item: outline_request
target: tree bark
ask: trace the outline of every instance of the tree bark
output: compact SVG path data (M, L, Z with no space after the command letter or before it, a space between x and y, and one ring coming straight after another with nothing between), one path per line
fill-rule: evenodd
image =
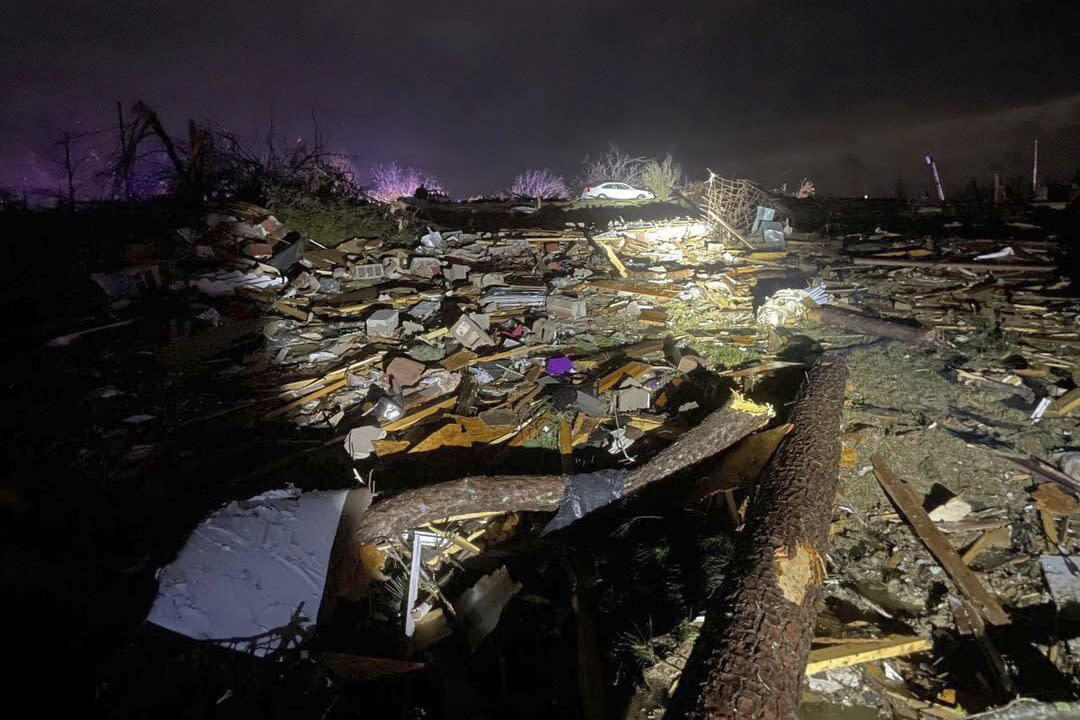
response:
M935 331L907 325L892 321L869 317L827 306L817 306L807 309L806 317L822 324L839 327L863 334L889 338L916 345L932 345L935 341Z
M356 542L362 544L396 536L411 528L454 515L479 512L556 511L563 498L568 477L556 475L517 476L502 475L465 478L410 490L374 505L357 520L355 534ZM737 398L715 411L644 465L628 474L624 482L624 495L634 492L651 483L665 478L721 451L763 426L773 416L770 408L753 404Z
M847 370L844 358L828 353L809 373L796 399L789 421L795 426L771 458L751 496L745 530L737 540L735 559L726 580L707 610L706 620L667 712L667 718L793 718L797 713L816 612L816 604L824 574L824 557L838 478L841 415Z

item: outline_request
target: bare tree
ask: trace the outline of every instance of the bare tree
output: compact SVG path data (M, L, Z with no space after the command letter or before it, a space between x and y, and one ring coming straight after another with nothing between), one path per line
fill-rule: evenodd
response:
M569 191L563 178L546 168L541 170L528 170L516 176L509 191L511 196L516 196L547 199L552 198L565 198L569 196Z
M96 131L76 133L64 127L58 140L54 142L46 158L59 169L62 175L60 179L60 187L56 188L55 196L59 204L70 209L75 207L79 192L85 179L87 166L90 161L98 159L92 148L88 149L85 144L85 140L100 133Z
M632 156L620 150L613 141L606 153L595 158L587 156L583 159L581 174L577 180L582 187L609 181L623 182L632 185L640 185L643 170L650 159L646 156Z

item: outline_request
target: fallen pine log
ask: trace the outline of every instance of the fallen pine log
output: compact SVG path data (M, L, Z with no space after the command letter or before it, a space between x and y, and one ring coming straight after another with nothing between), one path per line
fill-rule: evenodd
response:
M440 483L407 491L374 505L358 519L354 528L355 541L364 544L397 536L411 528L452 516L480 512L556 511L562 502L568 483L568 476L556 475L517 476L502 475L468 478ZM773 414L770 407L753 403L737 396L686 433L644 465L627 473L623 482L623 496L632 493L653 482L666 478L723 450L766 424Z
M733 560L723 585L707 609L706 620L667 711L667 718L791 718L796 716L813 633L816 603L824 576L824 558L838 477L841 415L847 367L843 357L827 354L809 373L795 401L789 421L794 425L766 466L749 502L745 531L738 537Z
M364 561L376 543L398 536L412 528L453 517L527 511L558 511L577 476L552 475L470 477L409 490L369 507L365 504L343 511L328 570L323 602L325 617L331 616L338 598L357 598L365 595L371 572ZM625 496L720 452L764 426L773 415L771 407L750 402L738 395L639 468L623 473L621 495Z
M936 333L932 330L906 325L892 321L874 318L826 306L815 305L806 309L806 317L822 324L839 327L859 333L889 338L916 345L934 345Z

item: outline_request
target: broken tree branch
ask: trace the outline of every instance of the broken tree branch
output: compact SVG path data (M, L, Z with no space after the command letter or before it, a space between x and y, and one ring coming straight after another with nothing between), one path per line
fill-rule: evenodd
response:
M932 331L891 321L870 317L825 306L807 307L806 317L822 324L839 327L859 333L889 338L916 345L929 345L934 344L936 334Z
M355 532L356 541L362 544L396 536L413 527L463 513L529 511L556 511L563 500L568 477L557 475L517 476L503 475L465 478L410 490L376 504L358 520ZM771 408L753 403L737 396L640 468L630 471L624 481L624 495L637 491L646 485L669 476L721 451L764 425L772 416Z
M828 354L809 372L789 417L795 429L787 435L766 467L750 501L745 532L738 538L735 559L722 587L707 610L705 622L666 715L671 718L791 718L796 714L816 617L816 602L824 575L823 561L838 478L841 415L847 368L844 358Z

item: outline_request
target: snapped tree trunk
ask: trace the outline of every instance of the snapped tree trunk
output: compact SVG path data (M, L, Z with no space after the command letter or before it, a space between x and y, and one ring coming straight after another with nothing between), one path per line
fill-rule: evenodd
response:
M507 475L465 478L414 489L375 504L357 522L355 535L360 544L397 536L408 529L455 515L480 512L557 511L563 498L568 477L559 475L512 476ZM763 426L772 416L772 409L737 397L711 414L644 465L628 473L624 481L624 494L630 494L653 482L668 477L721 451Z
M766 466L750 500L745 529L736 542L735 559L724 583L707 610L705 622L667 712L667 718L793 718L797 712L816 613L816 604L824 574L824 556L838 478L841 416L847 370L844 358L827 354L809 373L795 401L789 421L794 425Z
M365 545L396 537L409 529L457 515L480 512L556 511L562 502L569 480L568 476L552 475L513 476L507 475L464 478L410 490L351 514L344 512L332 555L323 602L331 606L337 597L355 597L360 587L366 587L366 577L359 562ZM623 494L627 495L716 454L765 425L774 413L769 406L755 404L737 396L640 467L627 473L623 481Z

